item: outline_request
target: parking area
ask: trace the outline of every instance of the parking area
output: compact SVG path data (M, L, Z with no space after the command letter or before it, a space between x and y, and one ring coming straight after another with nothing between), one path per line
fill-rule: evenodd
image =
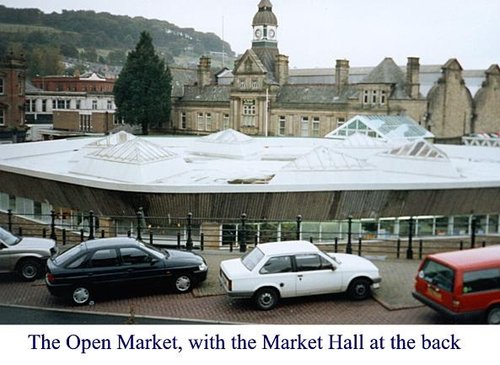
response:
M249 301L231 299L226 296L218 281L218 268L221 260L238 257L241 253L212 250L202 252L209 266L208 280L188 294L179 294L164 292L153 293L137 292L130 292L107 298L96 299L91 305L75 307L61 299L51 296L46 289L44 281L40 279L30 283L22 282L13 275L0 275L0 304L77 311L88 313L109 313L125 315L130 320L138 316L178 318L221 323L288 324L424 324L443 323L444 319L429 308L423 306L412 298L411 293L414 278L418 265L418 260L389 260L373 258L373 262L379 267L383 280L380 288L375 293L373 299L362 301L352 301L342 294L328 295L284 300L273 310L264 312L255 309Z

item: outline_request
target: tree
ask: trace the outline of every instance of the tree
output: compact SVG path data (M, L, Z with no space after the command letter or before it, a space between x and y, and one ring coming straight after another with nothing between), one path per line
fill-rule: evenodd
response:
M115 84L114 89L115 102L117 109L118 117L123 118L126 123L131 124L137 124L141 125L143 134L148 134L149 127L159 125L163 122L169 120L171 107L171 76L170 72L164 61L157 55L153 46L151 36L146 32L142 32L135 49L128 54L126 62Z

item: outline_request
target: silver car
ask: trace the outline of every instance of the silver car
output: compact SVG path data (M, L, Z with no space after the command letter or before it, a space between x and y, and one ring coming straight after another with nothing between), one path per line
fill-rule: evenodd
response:
M24 281L32 281L43 275L47 259L57 252L56 244L55 240L42 238L19 237L0 227L0 273L13 272L17 272Z

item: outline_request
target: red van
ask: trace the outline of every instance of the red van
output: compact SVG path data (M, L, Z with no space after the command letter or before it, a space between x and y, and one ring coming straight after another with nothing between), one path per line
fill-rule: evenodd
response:
M456 319L461 319L478 315L485 319L488 324L500 324L500 245L487 247L428 255L421 263L417 274L413 296L418 300L439 312Z

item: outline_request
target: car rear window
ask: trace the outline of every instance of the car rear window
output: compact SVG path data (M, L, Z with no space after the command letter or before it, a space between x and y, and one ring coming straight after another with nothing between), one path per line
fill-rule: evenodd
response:
M431 259L427 259L424 263L422 269L419 273L419 277L432 284L444 290L451 292L454 286L455 274L453 269Z
M243 256L241 260L244 266L251 272L260 261L264 257L264 253L257 247L251 251Z
M66 266L66 264L71 262L82 254L85 250L85 249L84 245L77 245L63 252L54 259L54 263L57 265L62 266Z

